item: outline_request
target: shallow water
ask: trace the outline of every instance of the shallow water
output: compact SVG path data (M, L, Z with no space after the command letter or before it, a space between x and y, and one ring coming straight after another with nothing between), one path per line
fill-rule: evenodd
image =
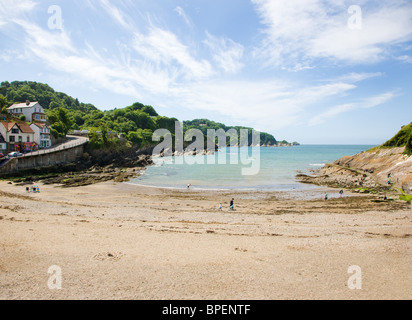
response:
M370 149L373 146L359 145L304 145L291 147L232 148L224 149L214 155L154 158L155 165L148 167L144 174L140 177L132 180L131 183L148 186L163 187L181 189L186 189L188 184L191 184L191 188L198 190L207 189L230 190L234 189L243 190L274 190L278 191L299 190L306 190L316 188L316 186L298 183L295 178L298 173L309 174L315 170L344 156L350 156Z

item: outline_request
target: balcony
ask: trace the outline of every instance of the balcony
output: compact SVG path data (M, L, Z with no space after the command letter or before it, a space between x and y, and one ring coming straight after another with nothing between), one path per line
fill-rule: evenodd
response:
M42 113L33 113L32 116L32 121L35 122L45 122L47 121L47 117L46 114Z

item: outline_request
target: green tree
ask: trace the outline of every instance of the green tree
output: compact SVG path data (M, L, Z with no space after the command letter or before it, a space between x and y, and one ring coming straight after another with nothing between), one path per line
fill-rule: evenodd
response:
M133 143L133 144L138 146L142 145L143 141L143 138L140 132L132 131L127 134L127 140L128 140Z
M0 109L1 111L4 107L8 107L9 105L9 103L7 99L1 94L0 95Z
M48 117L52 127L52 134L57 138L61 137L65 137L69 131L73 128L74 124L74 122L68 110L63 108L58 108L48 112Z
M7 107L4 106L4 107L0 109L1 117L2 120L8 120L6 119L10 116L9 115Z
M158 114L152 106L145 106L140 110L143 112L148 114L153 117L155 117L159 116Z
M107 146L108 144L108 126L107 128L106 124L102 123L101 124L99 128L101 133L101 137L103 144L103 145Z

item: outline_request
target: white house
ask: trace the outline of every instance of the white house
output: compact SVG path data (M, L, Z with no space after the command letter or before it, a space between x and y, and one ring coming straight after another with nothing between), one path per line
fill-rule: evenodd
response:
M51 147L52 143L51 138L51 130L49 126L48 127L46 123L33 122L30 126L30 127L34 132L34 141L38 144L40 148L47 148Z
M15 104L8 108L9 112L16 117L20 117L21 115L25 115L26 119L26 121L31 122L41 122L45 123L47 121L47 117L44 111L44 109L38 102L34 102L26 101L26 103Z
M34 132L28 124L24 122L20 123L14 122L8 122L2 121L0 124L0 134L3 138L6 144L6 149L9 151L19 151L21 152L25 150L30 150L37 144L34 140Z

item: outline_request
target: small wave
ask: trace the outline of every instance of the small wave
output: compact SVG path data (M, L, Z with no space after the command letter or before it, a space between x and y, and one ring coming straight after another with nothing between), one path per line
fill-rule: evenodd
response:
M310 166L321 167L325 166L324 162L323 164L309 164Z

